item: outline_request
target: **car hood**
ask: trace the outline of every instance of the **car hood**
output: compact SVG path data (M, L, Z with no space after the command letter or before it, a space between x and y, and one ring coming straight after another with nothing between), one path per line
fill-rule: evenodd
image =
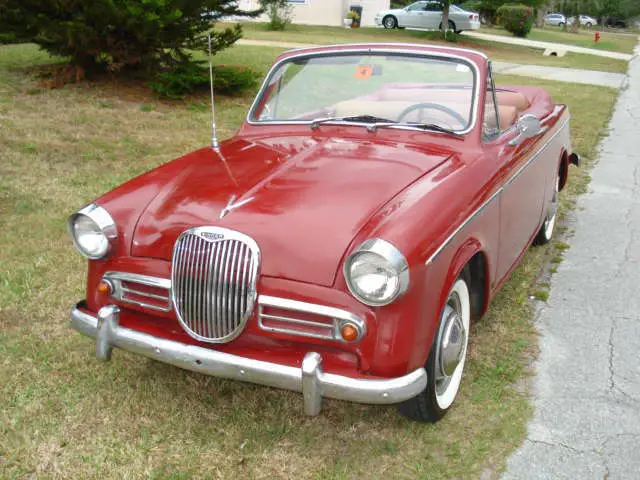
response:
M239 138L224 142L219 153L209 148L197 151L161 167L166 183L145 208L136 226L131 247L133 256L171 259L173 246L180 233L194 226L219 226L239 231L250 236L257 242L262 254L261 274L322 285L331 286L346 250L366 221L387 202L408 185L447 159L449 154L433 147L432 151L404 145L401 150L396 144L326 137L279 137L254 140ZM231 202L233 208L223 216L221 211Z

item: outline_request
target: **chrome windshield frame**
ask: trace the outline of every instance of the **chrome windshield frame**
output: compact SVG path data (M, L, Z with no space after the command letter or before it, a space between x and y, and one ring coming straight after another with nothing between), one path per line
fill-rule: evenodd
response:
M309 49L293 50L296 54L286 56L275 63L268 72L246 116L246 123L253 126L291 125L312 125L316 119L308 120L278 120L256 121L251 119L253 115L267 89L269 84L275 73L285 63L306 57L311 58L325 56L333 54L345 55L352 54L404 54L415 57L422 57L448 61L455 60L465 64L470 67L473 73L474 80L472 88L472 98L469 124L465 129L455 130L455 134L465 135L473 131L478 123L478 105L480 93L480 67L473 60L466 57L445 52L432 51L426 52L405 48L372 48L364 46L335 50L317 50L307 51ZM390 125L386 128L434 133L440 133L422 128L404 125ZM326 122L327 125L335 124L339 125L366 126L365 122L353 122L336 120Z

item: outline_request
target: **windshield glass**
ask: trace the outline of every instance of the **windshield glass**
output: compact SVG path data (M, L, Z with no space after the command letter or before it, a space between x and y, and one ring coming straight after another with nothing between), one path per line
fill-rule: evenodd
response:
M328 118L366 123L377 122L391 122L401 124L431 124L454 131L464 131L471 125L474 97L475 73L470 63L457 59L411 55L404 53L371 52L342 54L333 52L328 54L299 57L284 61L270 75L250 113L249 119L253 122L306 122L311 123Z

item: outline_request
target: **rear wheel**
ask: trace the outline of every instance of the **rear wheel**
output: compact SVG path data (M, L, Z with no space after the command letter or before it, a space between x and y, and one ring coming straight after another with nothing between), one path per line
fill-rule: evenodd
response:
M557 218L560 184L560 175L557 173L555 180L555 188L551 199L547 208L545 219L534 241L534 244L541 245L548 243L552 238Z
M396 18L390 15L385 17L384 16L383 23L382 21L384 28L388 29L392 29L397 27L397 22Z
M591 28L592 27L592 23L590 22L588 22L584 25L588 28Z
M456 281L449 292L440 317L440 325L425 367L427 371L427 387L423 392L399 405L398 409L400 413L411 419L422 422L436 422L444 416L453 404L458 392L466 359L469 333L471 305L468 283L463 273Z
M450 20L448 22L448 30L452 30L457 33L459 33L459 31L456 31L456 26L454 22ZM442 23L441 22L438 29L442 31L443 29Z

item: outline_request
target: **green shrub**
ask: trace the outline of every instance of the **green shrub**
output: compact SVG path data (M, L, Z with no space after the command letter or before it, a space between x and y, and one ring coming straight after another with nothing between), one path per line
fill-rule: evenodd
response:
M514 5L506 4L497 9L497 15L499 19L499 23L508 31L518 37L526 37L530 32L535 20L534 9L524 5L518 4Z
M269 22L267 24L267 29L275 31L283 31L292 21L292 5L286 0L260 0L261 7L266 13L269 18Z
M20 43L21 41L16 38L14 34L10 33L0 33L0 44L5 44Z
M193 63L189 62L175 65L173 69L162 72L157 75L154 81L148 83L150 87L161 96L172 99L180 99L189 93L200 90L205 90L209 88L209 69L200 63ZM258 74L249 68L234 66L215 66L214 71L214 89L217 94L232 95L242 93L251 89L257 85Z

